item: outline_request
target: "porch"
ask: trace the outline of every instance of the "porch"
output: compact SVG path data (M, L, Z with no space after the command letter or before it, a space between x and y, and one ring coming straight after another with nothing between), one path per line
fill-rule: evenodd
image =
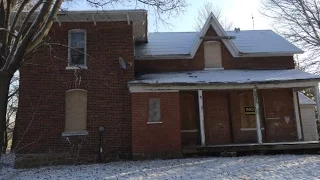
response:
M183 90L179 91L180 103L180 123L181 141L182 149L188 149L192 148L201 149L212 152L229 149L236 149L237 151L262 150L274 150L316 147L319 143L316 141L304 141L304 138L301 126L303 120L300 115L300 108L298 102L297 91L293 88L256 89L250 90L241 90L237 89L231 90L207 90L189 91Z
M165 114L161 109L169 103L178 110L180 115L175 115L180 119L164 119L158 127L162 127L160 134L165 134L166 128L173 134L172 126L165 126L167 120L171 123L179 122L180 126L178 132L174 131L175 143L168 138L165 146L161 140L162 145L167 149L176 145L177 135L180 139L182 154L212 152L235 151L263 151L313 149L320 149L319 141L305 141L303 136L300 109L298 102L298 91L309 88L314 88L318 98L319 96L318 84L320 77L297 70L209 70L192 72L174 73L150 74L143 76L129 84L131 93L147 94L151 92L153 98L160 97L159 101L162 107L157 110L161 117ZM162 102L161 96L167 96L164 94L173 94L176 99L172 99L172 102ZM148 132L154 131L158 128L154 126L146 128ZM319 108L319 99L316 98L317 105ZM136 132L141 134L142 130ZM179 101L177 106L175 101ZM171 114L175 114L174 110Z
M318 141L301 141L299 142L288 142L270 143L266 143L258 144L260 143L236 144L215 145L201 146L188 146L182 147L182 152L184 155L193 154L218 153L225 152L258 152L262 151L264 152L269 151L267 152L278 151L285 151L308 150L312 150L319 151L320 149L320 142Z

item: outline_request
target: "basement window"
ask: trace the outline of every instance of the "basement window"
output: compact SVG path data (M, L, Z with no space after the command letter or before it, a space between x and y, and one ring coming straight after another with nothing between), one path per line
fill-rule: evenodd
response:
M68 52L68 65L67 69L87 69L86 64L86 40L87 42L86 34L86 30L78 29L73 29L68 32L68 47L69 45Z
M84 135L86 135L89 133L86 131L87 117L87 91L82 89L73 89L71 90L66 91L66 95L65 114L65 132L62 133L62 136Z
M154 124L161 123L161 114L160 103L160 99L158 98L150 98L149 101L149 113L148 124Z

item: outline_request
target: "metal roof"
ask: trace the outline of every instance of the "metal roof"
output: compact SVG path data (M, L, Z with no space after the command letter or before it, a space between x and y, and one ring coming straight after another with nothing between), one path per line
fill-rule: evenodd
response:
M288 69L284 70L206 70L198 71L182 72L162 73L146 74L135 77L137 78L129 83L133 84L243 84L266 83L288 82L307 81L320 81L320 76L319 76L302 71L298 69Z
M242 31L238 32L232 31L227 31L228 36L235 36L236 38L231 40L235 45L238 50L242 53L297 53L302 53L303 51L295 46L279 35L271 30L250 30L246 31Z
M240 53L249 54L259 54L263 53L268 54L294 54L303 53L303 51L292 44L282 37L271 30L248 30L246 31L241 31L237 32L233 31L226 31L228 36L235 36L236 38L231 40L232 42ZM190 55L192 49L194 44L199 37L199 32L161 32L159 33L149 33L148 38L148 43L136 45L135 53L136 57L151 56L157 56L180 55Z
M136 45L135 51L135 55L138 56L150 56L171 55L189 55L191 50L192 46L196 40L198 33L196 32L167 32L163 33L149 33L148 36L148 43Z

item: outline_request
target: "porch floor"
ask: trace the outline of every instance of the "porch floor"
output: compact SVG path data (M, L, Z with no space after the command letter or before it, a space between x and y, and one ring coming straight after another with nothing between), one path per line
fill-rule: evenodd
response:
M298 150L319 150L320 152L320 142L318 141L302 141L298 142L285 142L269 143L257 144L259 143L239 144L234 144L218 145L196 146L190 146L182 147L182 153L185 154L194 154L209 153L230 152L244 152L265 151L280 151L293 150L291 151Z

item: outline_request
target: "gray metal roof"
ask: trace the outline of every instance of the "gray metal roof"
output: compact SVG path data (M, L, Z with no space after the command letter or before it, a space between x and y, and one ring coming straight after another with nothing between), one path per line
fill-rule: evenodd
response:
M190 51L197 37L197 32L167 32L163 33L149 33L148 36L148 43L137 45L136 46L135 51L135 55L138 56L151 56L172 55L186 55L190 54Z
M238 32L232 31L225 32L230 36L235 36L236 38L232 40L236 48L242 53L264 53L269 54L286 53L291 54L302 53L303 51L292 44L282 37L271 30L250 30L246 31L242 31ZM137 57L150 56L156 56L179 55L189 55L193 46L195 42L199 37L199 32L161 32L159 33L149 33L148 38L148 43L144 44L136 45L135 54Z
M232 31L227 31L228 36L235 36L236 38L232 40L238 50L243 53L302 53L302 50L298 48L276 33L271 30L250 30L246 31L242 31L238 32Z

